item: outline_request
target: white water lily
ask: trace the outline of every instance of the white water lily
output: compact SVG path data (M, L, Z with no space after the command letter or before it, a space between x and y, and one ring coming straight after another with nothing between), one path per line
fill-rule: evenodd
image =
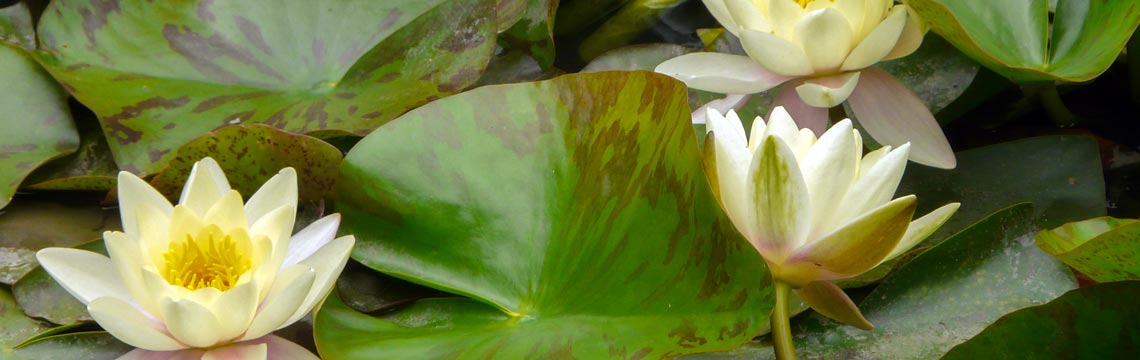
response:
M207 157L194 165L178 205L173 205L140 178L122 171L118 178L118 192L123 232L105 232L104 241L110 256L69 248L47 248L36 253L41 266L71 294L85 304L92 318L114 337L138 348L122 357L126 359L161 358L316 358L305 349L269 334L302 318L327 295L346 262L355 241L351 235L333 239L340 221L339 214L323 217L291 237L297 209L297 175L291 167L281 170L244 203L240 194L231 188L224 174L215 161Z
M844 293L828 281L854 277L904 253L940 227L960 206L956 203L948 204L912 222L916 199L912 194L891 200L904 172L910 146L905 144L897 148L886 146L862 156L862 139L849 120L840 121L817 139L811 129L799 129L784 108L776 108L767 123L757 116L748 139L737 113L731 111L725 116L712 109L707 114L709 136L705 146L714 147L705 153L715 192L725 211L738 229L762 255L775 281L789 285L810 305L825 315L861 327L870 327Z
M827 126L827 109L848 101L862 125L878 142L898 147L908 142L917 144L912 155L916 162L940 168L953 168L956 164L952 150L929 109L909 90L886 72L869 67L879 62L908 55L918 48L927 30L916 14L903 4L896 5L894 0L703 0L712 14L729 32L739 38L747 56L717 53L692 53L668 60L658 66L655 71L683 80L690 88L728 94L750 94L765 91L783 84L776 95L776 105L785 106L802 126L821 131Z

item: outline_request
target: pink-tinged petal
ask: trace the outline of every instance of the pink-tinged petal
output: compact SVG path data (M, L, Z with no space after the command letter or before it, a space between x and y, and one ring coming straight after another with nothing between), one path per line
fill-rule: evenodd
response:
M178 204L186 206L202 217L219 198L231 189L222 171L216 161L208 157L195 163L184 187Z
M691 113L692 120L693 124L707 124L707 114L708 110L715 110L721 113L725 113L731 110L739 110L751 98L751 94L731 94L722 98L711 101L703 105Z
M795 29L797 42L805 53L816 73L821 73L825 74L837 70L844 61L854 45L852 41L852 32L850 24L839 10L828 8L808 12L797 24Z
M802 101L808 105L819 108L829 108L838 105L847 99L855 89L859 79L859 72L855 71L827 77L806 79L803 84L796 87L796 91Z
M263 338L268 348L268 358L273 359L304 360L315 360L320 359L300 345L280 337L271 335Z
M866 320L858 308L842 289L832 283L824 281L816 281L794 290L796 294L815 311L833 320L865 330L871 330L874 326Z
M282 206L296 206L298 199L297 176L295 170L291 168L284 168L262 185L249 199L245 206L245 216L251 224L256 222L261 218L270 212Z
M770 262L778 265L796 248L803 243L807 235L811 221L810 202L808 191L793 152L783 140L774 136L766 136L759 147L751 165L747 187L750 200L757 208L754 221L757 225L757 232L754 237L749 239L765 258Z
M285 259L281 266L282 268L291 266L298 263L304 259L309 257L314 253L333 240L336 234L341 218L340 214L333 214L324 217L310 224L296 234L292 236L286 254Z
M894 48L885 56L883 60L890 60L902 57L911 54L919 48L928 29L928 28L922 21L918 14L908 7L906 23Z
M749 56L770 72L781 76L796 77L810 75L814 73L811 60L800 46L789 41L766 32L743 29L741 33L741 43L744 49Z
M119 360L200 360L205 351L194 348L170 351L154 351L138 348L116 358Z
M890 52L894 49L906 23L906 6L898 5L893 8L890 15L872 31L853 49L841 66L841 71L849 71L861 69L872 65L882 60Z
M919 98L890 74L875 68L867 68L862 71L862 76L855 91L847 100L853 113L867 133L880 144L898 146L908 142L912 144L910 159L921 164L938 168L949 169L956 167L956 160L949 143L936 120Z
M675 78L682 81L689 87L695 89L727 94L750 94L765 91L782 83L792 78L771 72L751 58L745 56L711 52L697 52L683 55L667 60L656 67L655 71Z
M210 309L192 300L164 298L160 302L160 307L163 319L168 331L180 342L193 347L205 348L217 345L222 340L221 335L222 331L220 322L216 315L212 313Z
M344 267L348 259L356 239L351 235L338 238L317 251L310 257L299 263L311 267L315 274L313 283L305 299L290 318L284 322L285 326L299 320L328 295Z
M132 346L155 351L166 351L183 349L189 347L179 342L172 337L163 329L161 324L129 303L112 297L104 297L93 300L88 306L88 311L93 319L105 330L118 339Z
M312 288L316 273L312 268L304 265L295 265L295 266L283 269L278 275L244 336L242 340L258 338L289 324L285 323L299 308Z
M130 293L120 279L110 259L103 255L88 251L68 248L46 248L37 252L36 257L41 266L66 290L83 304L87 304L96 299L103 297L114 297L126 301L130 301Z
M892 201L857 218L845 225L797 249L787 260L782 268L773 269L773 276L796 286L802 286L814 281L827 281L855 276L865 272L877 265L887 256L903 236L914 212L916 199L912 194Z
M139 234L138 219L138 209L141 204L148 204L152 208L167 214L173 212L173 205L164 197L148 184L131 173L123 171L118 174L117 190L121 219L124 233Z
M828 109L824 108L814 107L804 103L795 90L804 81L800 80L787 83L780 87L773 103L773 110L777 107L783 107L795 121L800 128L805 128L810 129L815 133L822 133L828 128ZM772 114L768 114L768 118L771 118Z

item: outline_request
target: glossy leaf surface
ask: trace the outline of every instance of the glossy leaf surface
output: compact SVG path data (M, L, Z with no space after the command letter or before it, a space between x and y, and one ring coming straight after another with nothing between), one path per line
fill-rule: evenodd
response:
M1134 219L1117 219L1109 217L1102 217L1066 224L1055 229L1043 231L1037 235L1036 242L1042 249L1056 257L1079 272L1098 282L1105 282L1131 280L1140 280L1140 222Z

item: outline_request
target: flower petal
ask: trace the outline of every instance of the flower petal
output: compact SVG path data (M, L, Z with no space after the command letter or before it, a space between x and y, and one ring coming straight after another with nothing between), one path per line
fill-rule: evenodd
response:
M194 301L186 299L175 299L167 297L160 300L160 307L164 323L171 334L182 343L195 347L201 348L213 346L226 339L221 338L221 323L217 316L208 308Z
M723 201L721 194L721 188L719 184L719 178L716 159L716 138L715 133L706 133L706 136L703 145L700 149L701 153L701 162L702 168L714 197L723 210L727 208Z
M341 218L340 214L331 214L315 221L307 226L292 237L289 244L285 259L280 267L288 267L297 263L310 256L330 242L335 237Z
M240 344L234 344L222 347L210 349L206 353L202 355L201 360L245 360L268 359L268 346L263 343L256 343L248 344L242 343Z
M779 107L775 107L770 112L766 126L764 129L764 135L759 139L763 140L768 134L779 138L794 152L801 146L800 141L800 130L791 116L784 108Z
M920 99L896 79L884 71L874 68L867 68L862 71L862 77L855 91L848 100L852 112L869 135L881 144L896 146L909 142L914 145L910 158L918 163L938 168L951 169L957 165L954 154L938 123Z
M222 170L212 158L206 157L195 163L184 187L178 204L186 206L200 216L204 215L209 209L220 197L231 189Z
M710 109L708 116L710 133L716 135L716 141L712 144L716 159L715 163L716 167L719 190L725 211L741 233L746 237L751 237L755 235L755 224L752 220L755 216L755 205L747 200L745 185L748 171L752 158L752 154L748 152L743 126L734 112L730 112L727 118Z
M789 77L796 77L810 75L814 73L811 60L801 47L784 39L768 33L744 29L741 33L741 42L747 54L765 69L774 74Z
M154 351L165 351L183 349L188 347L174 339L163 330L160 324L147 315L139 311L136 307L125 301L112 297L102 297L91 302L87 308L92 318L105 330L118 339L132 346Z
M706 7L713 16L726 30L735 35L738 32L739 26L735 21L729 12L724 0L702 0Z
M752 0L725 0L724 2L728 12L730 14L737 26L746 29L767 32L772 31L772 25L765 16L755 4ZM734 35L737 32L733 31Z
M883 261L888 261L906 252L926 238L945 223L957 210L960 206L960 203L950 203L939 208L918 219L911 222L901 240Z
M298 198L297 177L296 172L292 167L288 167L281 170L275 175L263 184L249 199L245 206L245 215L250 223L255 223L261 218L270 212L282 206L290 205L295 207L298 202Z
M164 197L148 184L131 173L123 171L118 174L117 189L121 219L124 233L139 234L138 220L138 207L142 204L149 204L152 208L169 215L173 210L173 205Z
M47 248L37 251L36 257L40 265L66 290L82 303L87 304L96 299L103 297L115 297L125 301L130 301L130 294L120 279L110 259L100 254L88 251L68 248Z
M239 228L244 229L249 227L246 217L240 193L235 190L229 190L220 197L207 211L203 213L203 222L207 224L215 225L225 233L227 233Z
M811 221L809 194L795 157L788 145L780 138L770 135L765 137L751 165L748 183L750 199L757 208L754 221L757 225L757 235L750 240L770 263L781 264L783 259L804 241Z
M142 252L143 250L138 240L132 238L125 233L109 231L104 233L104 242L112 265L116 272L118 278L129 292L131 298L143 308L153 314L157 313L158 309L155 297L151 297L143 279L143 262L146 258Z
M286 339L276 336L271 335L263 338L268 348L268 359L307 360L319 360L319 358L300 345Z
M796 25L806 13L805 9L794 0L769 0L768 14L773 26L773 33L778 36L786 38L791 38L794 34L794 30Z
M845 224L851 217L859 215L878 207L891 199L896 190L904 172L910 147L908 143L889 152L879 160L867 172L861 172L853 185L838 206L843 212L836 212L837 216L828 219L826 223L829 228L834 228Z
M858 308L842 289L830 282L824 281L815 281L795 290L796 294L815 311L833 320L865 330L871 330L874 326L866 320Z
M655 71L675 78L682 81L690 88L707 91L729 94L750 94L765 91L792 78L771 72L750 57L738 55L709 52L697 52L683 55L667 60L656 67Z
M807 128L816 133L822 133L827 129L829 121L828 113L828 109L811 106L804 102L795 90L803 81L800 80L787 83L780 87L773 103L773 110L777 107L782 107L788 112L795 122L800 128ZM769 114L769 118L773 115Z
M893 8L890 14L853 49L841 66L840 71L851 71L868 67L882 60L895 48L906 23L906 5L898 5Z
M742 107L751 98L751 94L727 94L724 98L713 100L703 105L691 113L692 120L693 124L707 124L707 113L710 108L721 113L725 113L731 110L736 110Z
M223 340L234 339L242 335L250 324L260 301L260 290L259 285L256 281L252 280L238 285L233 288L221 293L211 307L213 313L226 315L218 317L220 324L220 331L219 338Z
M824 226L826 221L831 218L831 213L845 210L836 206L844 197L856 179L861 150L855 148L856 139L851 121L845 119L831 128L821 136L814 146L809 149L800 164L811 202L812 224L809 238L831 232L832 229Z
M905 232L914 211L916 199L912 194L890 202L855 219L851 222L820 238L799 248L788 259L782 268L778 269L779 273L773 272L774 276L794 285L802 286L813 281L827 281L855 276L867 271L880 263L898 243Z
M906 23L894 48L885 56L883 60L890 60L902 57L911 54L919 48L928 29L916 12L908 7Z
M315 273L314 281L304 300L289 319L284 322L285 325L291 324L299 320L312 310L314 306L328 295L347 262L355 241L354 237L350 235L336 239L316 252L310 257L302 261L301 264L311 267Z
M851 27L853 35L856 39L861 39L865 32L863 31L864 23L864 14L867 0L835 0L831 7L832 7L841 12L848 21Z
M850 25L839 10L831 8L826 8L808 12L795 27L797 42L805 53L816 73L828 73L837 70L844 61L853 46L852 31Z
M838 105L847 99L855 89L859 79L859 71L853 71L833 76L818 78L814 78L805 80L804 84L797 86L795 89L800 99L808 105L821 108L829 108Z
M293 315L304 301L312 286L316 273L312 268L304 265L296 265L291 267L283 269L277 276L267 295L264 299L242 340L254 339L265 335L283 326L289 325L285 322Z
M202 350L194 348L168 351L154 351L138 348L118 357L116 360L200 360L203 354Z

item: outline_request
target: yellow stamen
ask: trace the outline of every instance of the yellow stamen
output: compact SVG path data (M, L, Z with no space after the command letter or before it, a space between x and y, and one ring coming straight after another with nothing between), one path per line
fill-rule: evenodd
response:
M165 268L162 275L170 284L184 287L190 290L211 287L224 291L233 288L241 275L251 268L251 260L239 251L236 242L228 235L222 236L221 232L215 228L204 230L196 239L188 233L184 242L172 242L164 254Z

